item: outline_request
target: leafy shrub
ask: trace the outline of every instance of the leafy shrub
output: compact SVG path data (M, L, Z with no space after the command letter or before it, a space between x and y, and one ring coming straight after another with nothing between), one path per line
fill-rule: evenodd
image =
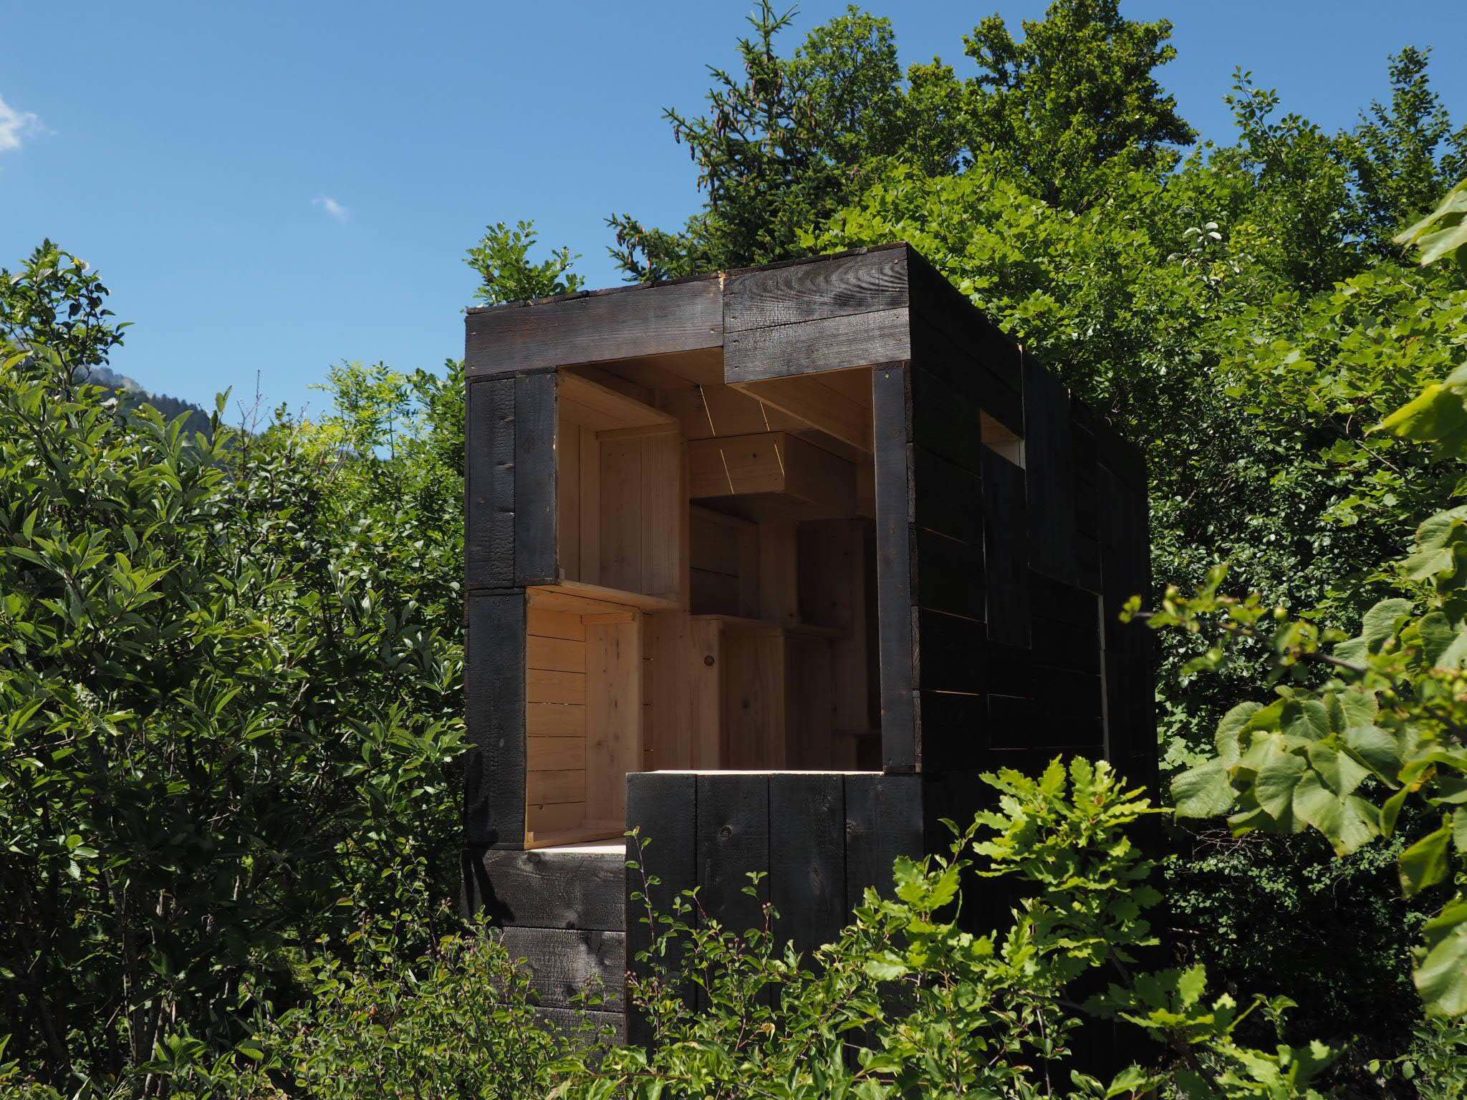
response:
M190 434L149 407L131 408L85 378L120 338L105 309L105 286L82 264L48 244L0 284L0 888L6 919L0 923L0 1027L23 1071L65 1089L104 1089L150 1060L161 1042L185 1032L220 1050L243 1038L260 1002L286 1007L303 992L297 966L305 950L343 949L363 913L396 913L420 943L434 939L441 899L453 896L459 784L449 765L461 749L461 648L429 542L414 549L406 506L370 508L371 456L356 455L307 427L280 421L255 434L227 428L217 410L207 433Z
M1203 967L1130 975L1139 952L1156 942L1145 914L1160 898L1147 881L1153 867L1127 836L1141 818L1156 811L1106 765L1075 758L1067 768L1056 760L1039 779L1008 771L984 778L999 790L999 805L957 836L947 856L896 862L894 893L868 890L850 926L809 958L776 946L769 925L743 934L695 917L697 894L686 895L673 914L648 913L656 934L649 978L632 984L631 997L649 1017L655 1037L653 1049L616 1048L597 1065L567 1063L552 1096L572 1100L611 1097L852 1097L1132 1097L1166 1090L1185 1097L1315 1097L1308 1084L1328 1063L1329 1051L1317 1044L1258 1051L1238 1043L1234 1032L1252 1012L1283 1013L1285 1002L1238 1003L1229 995L1207 996ZM1105 1083L1074 1068L1084 1029L1109 1025L1161 1044L1151 1069L1132 1064ZM961 884L971 875L1008 880L1020 896L1008 927L982 934L969 931ZM1103 987L1106 975L1113 983L1080 1005L1077 989ZM698 1008L687 1007L688 991L696 991Z
M276 1016L262 1015L258 1031L221 1059L204 1043L186 1036L170 1036L143 1070L167 1080L170 1096L266 1100L291 1096L316 1100L354 1100L358 1097L474 1097L486 1100L529 1100L543 1096L545 1074L561 1050L561 1038L543 1028L531 1006L528 979L512 960L495 933L481 925L465 933L447 936L417 955L389 923L373 921L351 938L355 956L349 963L334 953L315 955L301 965L309 1000Z

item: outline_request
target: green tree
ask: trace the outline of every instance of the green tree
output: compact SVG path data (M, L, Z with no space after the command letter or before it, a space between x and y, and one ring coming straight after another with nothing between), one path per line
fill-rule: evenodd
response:
M148 406L135 408L83 379L117 341L97 276L50 244L0 283L0 824L0 1014L20 1067L69 1091L126 1080L142 1095L165 1089L148 1065L156 1049L186 1032L220 1050L247 1036L253 1011L299 998L302 950L343 950L363 911L400 919L408 943L444 926L440 902L453 894L459 787L450 765L463 746L458 693L462 667L455 601L414 576L428 557L394 527L407 506L373 513L352 506L351 482L365 459L340 443L282 420L256 436L228 428L217 410L207 433L189 433Z
M1149 621L1159 628L1178 627L1197 632L1213 621L1220 627L1213 645L1193 662L1199 670L1223 665L1235 638L1263 639L1271 652L1276 699L1235 705L1217 726L1215 755L1173 779L1172 789L1180 813L1193 817L1226 814L1235 833L1318 831L1344 856L1416 822L1402 810L1419 805L1425 819L1397 860L1401 887L1408 898L1436 888L1447 900L1424 926L1413 978L1430 1014L1467 1016L1467 810L1467 600L1467 509L1460 506L1427 517L1416 533L1412 554L1398 566L1396 592L1366 610L1355 636L1289 617L1284 607L1270 607L1255 594L1242 601L1217 594L1227 571L1218 567L1197 595L1185 599L1173 588ZM1433 447L1438 456L1467 460L1467 364L1461 365L1380 422L1379 428ZM1424 264L1452 255L1467 262L1467 185L1464 180L1434 212L1400 238L1421 248ZM1467 326L1460 308L1448 315L1460 341L1467 340Z
M964 41L967 53L981 68L968 94L969 149L996 158L1003 171L1045 202L1064 209L1082 209L1102 192L1104 174L1117 168L1169 166L1176 161L1175 147L1189 145L1197 135L1177 112L1175 99L1162 88L1154 72L1175 58L1170 21L1139 22L1121 17L1118 0L1053 0L1043 19L1023 21L1024 37L1016 38L1000 15L988 16Z

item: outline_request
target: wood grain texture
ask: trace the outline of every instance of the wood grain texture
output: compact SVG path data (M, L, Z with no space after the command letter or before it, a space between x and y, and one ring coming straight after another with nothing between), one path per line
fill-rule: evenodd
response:
M515 438L514 450L514 570L516 587L552 581L557 578L557 467L556 463L557 377L553 371L514 377Z
M587 631L587 814L590 819L619 821L625 818L625 784L627 774L639 770L641 763L642 684L640 619L634 617L631 621L588 624Z
M871 451L871 410L868 368L789 378L775 378L743 385L745 391L765 404L808 426L864 452ZM841 377L865 378L866 384L864 395L852 395L850 390L829 385L828 380Z
M923 851L923 782L920 776L895 776L875 774L854 774L843 776L846 826L846 904L849 911L859 905L865 888L873 887L886 896L892 896L892 866L898 856L919 857Z
M513 588L515 576L514 542L515 538L515 400L513 379L500 379L468 386L466 413L466 574L469 589Z
M676 897L697 885L696 831L697 779L691 774L643 773L627 777L627 825L645 844L635 839L628 841L628 858L640 865L626 870L626 963L631 971L646 974L646 965L637 958L652 945L652 934L648 909L661 914L671 914ZM629 1041L646 1044L651 1038L648 1020L633 1006L628 1004L627 1027ZM691 989L682 990L688 1005L694 1003ZM675 967L682 957L675 953L669 961ZM673 943L674 952L682 951L682 940Z
M588 994L599 996L599 1010L611 1013L623 1010L626 961L626 936L623 932L519 927L506 927L500 934L504 945L512 957L527 970L539 1005L551 1007L578 1007L577 995Z
M738 932L763 925L762 904L768 897L768 879L760 883L753 897L743 891L750 885L747 872L768 870L769 862L769 776L765 774L708 773L697 775L697 882L704 911L726 928Z
M523 843L525 832L526 733L525 728L526 675L526 596L521 592L470 595L468 600L465 672L467 733L471 748L466 762L465 833L470 844L517 847Z
M775 934L805 952L835 939L846 920L845 816L844 778L836 774L775 774L769 778L769 898L776 912Z
M910 437L911 417L907 367L900 365L878 368L873 374L875 463L875 486L877 506L875 548L881 729L883 767L890 772L912 771L917 763L916 733L912 694L914 687L914 642L912 617Z
M727 279L724 298L724 325L726 333L902 308L908 304L907 269L908 251L904 246L864 253L821 259L735 273Z
M470 379L534 369L714 348L722 344L722 294L718 279L709 279L591 294L527 305L510 305L467 313L465 368Z
M626 886L625 860L617 854L578 854L531 851L470 850L471 898L476 907L482 906L496 922L506 926L613 931L625 931L624 897Z
M911 354L908 308L904 307L838 317L828 317L768 328L757 328L729 334L725 346L725 374L729 383L752 382L764 379L869 366L907 360Z

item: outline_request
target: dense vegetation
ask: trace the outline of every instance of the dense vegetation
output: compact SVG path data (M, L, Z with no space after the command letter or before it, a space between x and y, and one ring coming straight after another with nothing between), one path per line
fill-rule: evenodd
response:
M889 23L853 9L781 54L789 19L762 5L733 71L715 70L707 114L668 113L699 167L703 209L678 230L614 216L615 253L633 279L671 276L895 239L908 239L982 307L1151 452L1154 574L1174 587L1138 596L1164 642L1161 745L1183 815L1232 819L1173 830L1171 852L1138 853L1126 838L1147 808L1103 770L1054 768L1042 783L997 776L1003 800L940 861L898 867L895 895L869 898L851 927L811 965L742 930L698 930L693 972L666 974L638 992L664 1040L653 1058L628 1050L588 1066L533 1024L515 971L492 937L454 917L461 747L462 376L349 365L332 370L333 413L317 423L262 416L243 430L215 415L206 432L89 382L121 339L97 275L48 242L0 282L0 1028L0 1088L55 1095L173 1095L797 1096L1462 1095L1467 1075L1467 935L1461 547L1467 303L1462 190L1427 217L1467 168L1467 138L1431 90L1426 53L1408 48L1390 61L1392 95L1344 133L1325 133L1240 73L1230 96L1238 133L1201 143L1163 87L1170 26L1123 19L1114 0L1059 0L1020 36L992 17L962 40L974 77L937 61L901 71ZM579 289L566 249L535 262L533 226L496 224L467 256L491 302ZM1070 1074L1100 1015L1159 1040L1144 1064L1104 1083ZM988 937L960 932L954 911L965 874L1004 874L1020 902ZM1174 967L1155 973L1146 912L1160 895ZM690 1017L667 994L690 980L715 1010ZM678 913L655 917L676 938Z

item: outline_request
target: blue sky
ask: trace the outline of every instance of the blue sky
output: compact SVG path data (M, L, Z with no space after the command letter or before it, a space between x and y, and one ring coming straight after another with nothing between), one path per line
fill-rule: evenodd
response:
M11 266L47 235L102 270L119 316L135 323L112 365L150 388L204 403L225 387L252 401L258 383L265 405L321 408L323 397L310 389L338 359L385 360L400 368L434 367L462 352L462 311L476 284L460 257L489 221L535 218L545 242L569 244L592 287L621 281L605 253L607 213L629 210L651 224L676 224L696 207L693 167L660 116L664 105L696 110L707 87L706 64L729 64L752 0L637 0L621 3L446 3L310 2L67 4L0 1L0 265ZM1133 18L1172 18L1180 57L1163 74L1188 119L1207 136L1229 136L1223 97L1236 64L1283 93L1284 105L1330 127L1347 126L1371 99L1385 94L1385 56L1405 44L1435 45L1435 83L1461 123L1467 116L1467 5L1457 0L1227 0L1129 0L1122 9ZM1043 0L873 0L868 8L893 19L904 61L961 59L961 35L995 9L1013 22L1042 13ZM836 0L804 0L797 34L844 9Z

